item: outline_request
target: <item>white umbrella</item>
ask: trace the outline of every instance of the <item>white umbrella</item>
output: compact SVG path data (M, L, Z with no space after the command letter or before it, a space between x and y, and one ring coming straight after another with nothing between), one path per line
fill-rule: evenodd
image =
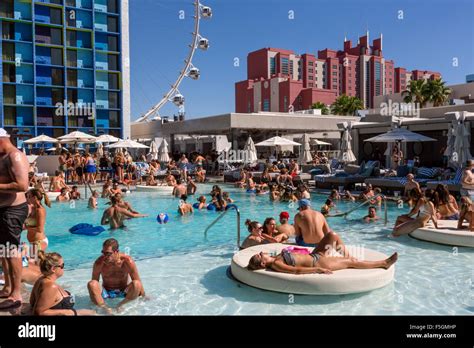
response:
M396 128L387 132L365 140L367 142L395 143L404 142L419 142L436 141L435 139L428 137L418 133L412 132L407 129L401 128Z
M303 151L300 151L300 162L303 164L305 164L312 161L312 156L310 150L310 139L308 135L304 133L303 138Z
M42 135L24 141L25 144L30 144L47 143L57 143L58 141L57 139L50 137L46 135L42 134Z
M258 160L257 155L257 151L255 147L255 145L251 137L249 136L246 143L244 147L245 157L245 162L248 163L253 163L257 161Z
M157 160L158 158L158 147L155 141L153 140L150 144L150 149L148 155L149 160Z
M166 140L164 139L163 139L159 147L159 154L158 159L160 162L164 162L166 163L170 161L168 150L168 144Z
M338 161L344 163L348 163L355 162L357 159L353 152L351 147L351 143L352 137L350 133L352 128L352 124L349 122L343 122L343 132L341 136L340 143L340 149L338 159Z
M327 142L321 141L317 139L311 139L311 142L309 142L313 145L319 145L317 146L324 145L332 145L332 144Z
M260 142L254 145L257 146L286 146L291 145L296 146L300 146L301 144L288 139L277 136L271 138L261 142Z
M466 161L472 159L472 156L470 152L470 141L469 143L470 132L469 128L465 124L465 120L466 116L464 112L456 113L456 119L453 134L455 138L453 146L453 151L450 157L450 162L457 167L462 168Z
M102 145L101 141L98 145L97 152L97 153L101 158L104 154L103 143Z
M114 143L120 141L121 139L108 134L104 134L97 137L96 142L105 143Z
M149 148L148 146L144 145L132 140L128 139L126 140L121 140L113 144L106 146L109 148Z
M61 143L71 143L75 144L80 143L92 143L96 142L97 138L96 137L86 133L78 131L74 131L70 133L65 135L58 138L59 139Z

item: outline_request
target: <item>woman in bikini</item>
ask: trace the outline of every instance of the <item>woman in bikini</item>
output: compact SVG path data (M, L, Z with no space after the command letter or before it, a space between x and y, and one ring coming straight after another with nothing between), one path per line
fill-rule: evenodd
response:
M448 220L459 220L459 207L454 196L451 195L446 185L440 184L436 188L436 192L438 195L439 201L436 207L438 212L437 219Z
M276 221L274 218L270 217L265 219L262 232L265 235L267 235L275 239L276 242L281 243L285 241L289 238L286 234L282 233L281 233L277 230L277 226Z
M277 243L277 241L272 237L263 233L263 227L260 223L256 221L252 221L248 218L245 222L245 226L246 225L250 234L244 241L241 246L241 250L253 246L268 243Z
M51 206L49 199L43 192L37 189L31 189L26 193L27 201L29 208L29 214L24 223L27 231L27 238L30 244L30 255L34 256L35 260L39 251L44 251L48 246L48 239L45 234L46 210L42 204L43 197L46 205L49 207Z
M46 316L66 316L89 315L96 315L95 311L89 310L77 310L74 308L75 302L74 296L69 293L56 283L57 279L63 276L64 272L64 261L61 255L57 253L46 253L39 251L40 268L42 275L36 282L31 293L30 299L30 303L33 315Z
M474 232L474 205L472 201L469 197L465 196L464 195L461 199L461 206L457 228L460 229L464 229L463 224L465 220L468 222L468 230Z
M436 210L433 201L436 201L437 196L433 190L426 190L424 194L419 189L413 189L411 192L411 196L415 202L415 206L408 214L400 216L397 218L393 232L393 236L399 236L411 233L417 229L426 226L429 221L433 220L435 228L438 228Z
M286 249L276 256L272 256L267 253L261 252L252 256L247 267L251 271L269 268L277 272L296 274L308 274L317 273L330 274L334 271L351 268L358 269L366 269L381 268L388 269L398 260L398 254L396 253L384 260L376 261L364 261L351 257L338 257L326 256L326 251L316 247L311 253L301 253L298 249L294 252Z

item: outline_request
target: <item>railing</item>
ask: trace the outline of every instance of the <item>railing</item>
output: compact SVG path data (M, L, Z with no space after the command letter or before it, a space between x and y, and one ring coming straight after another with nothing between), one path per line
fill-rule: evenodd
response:
M327 216L330 217L339 217L343 216L345 219L351 213L367 204L367 203L371 203L372 201L378 197L382 197L382 198L384 202L384 224L387 225L388 221L387 201L385 196L381 194L377 194L372 197L368 198L367 200L355 207L347 211L348 212L339 213L332 215Z
M204 235L206 239L207 237L207 232L221 219L232 209L236 210L237 216L237 247L240 248L240 211L235 205L231 205L230 207L221 214L208 226L204 232Z

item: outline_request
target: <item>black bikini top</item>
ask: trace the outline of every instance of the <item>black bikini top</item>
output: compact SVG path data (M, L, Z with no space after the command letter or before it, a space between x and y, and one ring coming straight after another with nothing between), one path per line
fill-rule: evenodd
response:
M61 309L70 310L74 308L75 300L74 302L74 297L66 290L65 290L68 295L68 296L63 297L61 301L57 304L54 306L50 308L52 309Z

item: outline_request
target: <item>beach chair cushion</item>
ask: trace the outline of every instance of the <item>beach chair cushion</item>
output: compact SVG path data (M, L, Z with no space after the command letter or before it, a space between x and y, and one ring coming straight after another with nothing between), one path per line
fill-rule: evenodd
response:
M405 177L409 174L410 170L410 168L406 165L402 165L404 166L398 166L397 171L397 177Z
M417 173L417 177L422 178L426 178L431 179L429 178L434 178L438 172L438 169L436 168L432 168L422 167L418 169Z

